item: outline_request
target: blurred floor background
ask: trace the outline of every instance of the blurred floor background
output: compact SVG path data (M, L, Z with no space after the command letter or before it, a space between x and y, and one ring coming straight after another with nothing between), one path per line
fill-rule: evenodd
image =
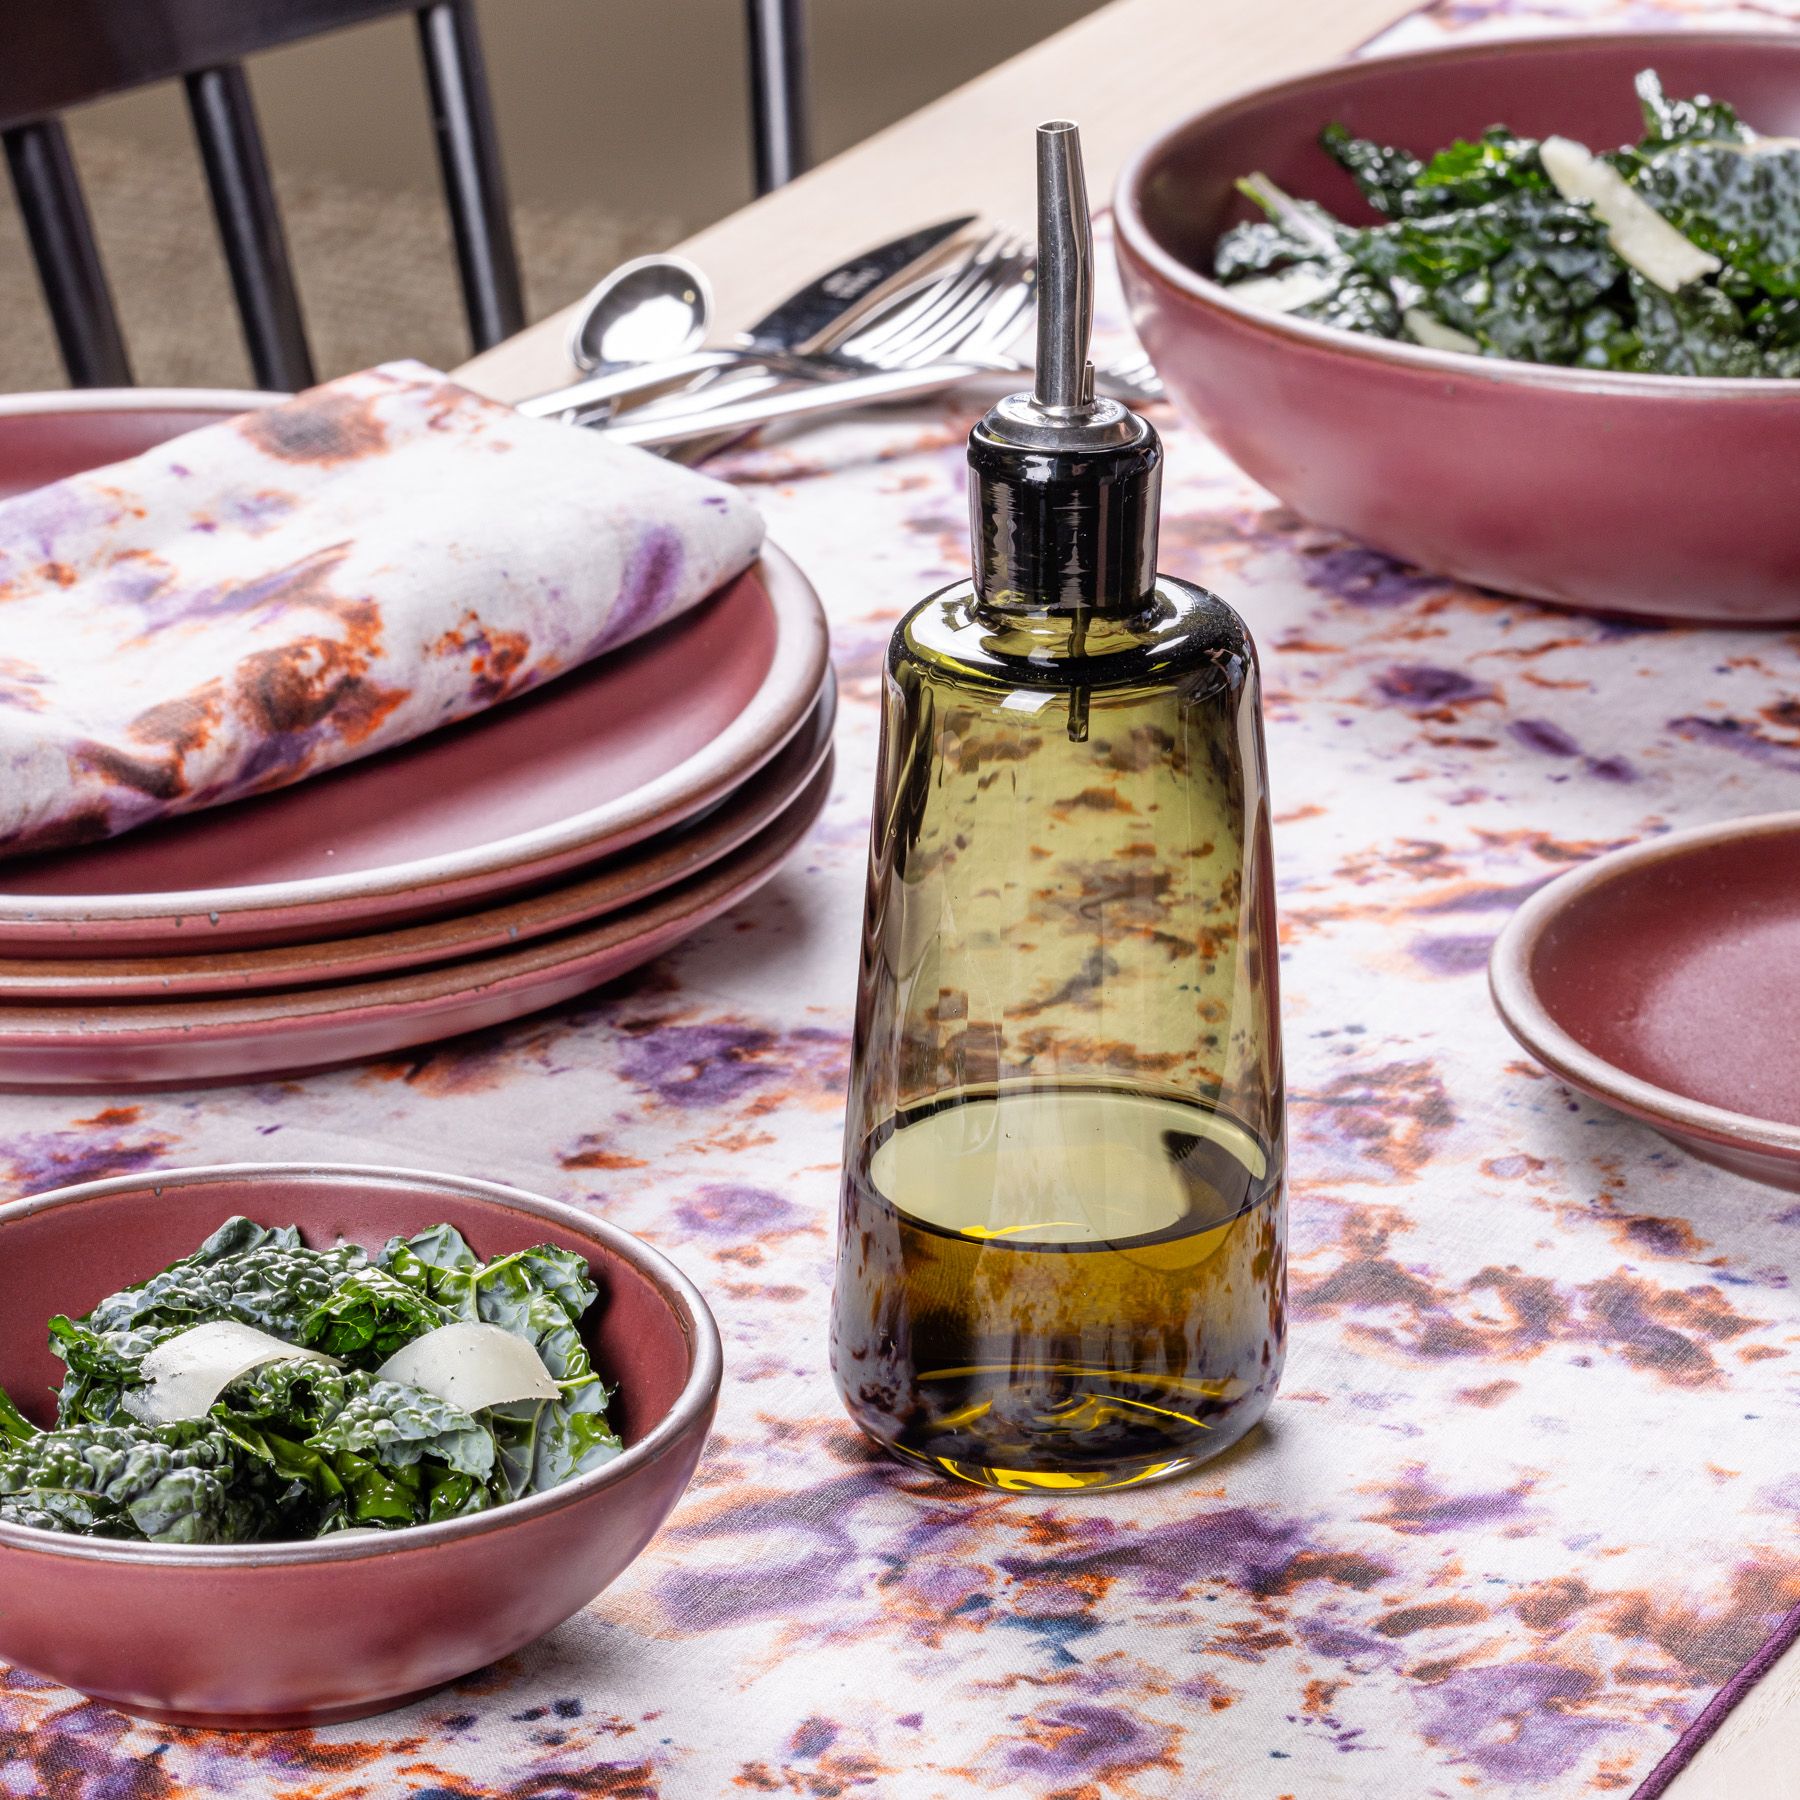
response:
M530 310L534 319L574 299L619 259L674 242L751 198L742 0L478 0ZM273 52L249 64L319 371L329 375L402 354L449 366L469 355L412 21L405 15ZM163 87L98 103L66 116L137 377L142 384L248 385L250 377L180 89ZM1095 9L1103 0L811 0L810 17L815 155L822 160ZM64 379L9 186L0 202L0 390L62 386Z

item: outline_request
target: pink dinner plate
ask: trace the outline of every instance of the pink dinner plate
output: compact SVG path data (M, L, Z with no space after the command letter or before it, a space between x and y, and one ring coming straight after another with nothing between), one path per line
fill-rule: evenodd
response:
M511 893L664 832L716 802L765 764L797 730L820 694L829 652L824 616L809 582L785 555L768 545L760 562L689 613L633 644L477 718L281 791L184 817L81 849L0 861L0 952L12 956L137 956L231 949L339 938L441 915L482 898ZM119 457L270 397L196 390L123 390L0 399L0 495Z
M679 830L648 841L546 888L466 913L358 937L235 951L202 950L180 956L59 958L45 957L0 958L0 1001L164 999L185 995L257 992L345 982L506 948L633 905L715 863L776 819L803 791L830 752L836 712L836 685L828 670L826 688L796 735L740 789Z
M232 997L47 1006L0 1005L0 1087L11 1091L166 1086L285 1075L372 1057L508 1021L574 997L655 957L752 893L773 875L815 822L828 796L833 770L829 756L797 798L763 832L690 879L624 911L505 950L347 984Z
M1554 881L1519 909L1493 946L1489 981L1500 1016L1523 1046L1569 1085L1649 1124L1696 1155L1757 1180L1800 1189L1800 831L1800 812L1734 820L1661 836L1606 855Z

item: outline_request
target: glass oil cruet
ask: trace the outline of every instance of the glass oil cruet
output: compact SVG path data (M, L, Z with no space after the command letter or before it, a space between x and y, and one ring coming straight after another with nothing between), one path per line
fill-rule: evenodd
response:
M899 624L889 648L844 1158L831 1340L834 1375L852 1419L883 1448L953 1476L1006 1490L1106 1489L1176 1474L1230 1446L1266 1411L1282 1368L1285 1334L1284 1120L1273 887L1256 656L1243 621L1211 592L1155 572L1162 448L1150 424L1092 390L1090 229L1076 126L1057 121L1038 128L1039 308L1036 389L1000 401L970 435L974 577L926 597Z

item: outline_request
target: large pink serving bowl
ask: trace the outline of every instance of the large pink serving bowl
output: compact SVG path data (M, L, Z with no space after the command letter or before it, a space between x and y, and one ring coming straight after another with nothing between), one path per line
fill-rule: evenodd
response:
M1176 399L1248 473L1303 514L1431 571L1557 603L1636 615L1743 624L1800 620L1800 382L1641 376L1551 368L1424 349L1268 314L1239 302L1206 275L1218 235L1253 210L1234 192L1234 180L1255 169L1350 220L1375 222L1352 184L1315 142L1327 121L1424 153L1499 121L1528 136L1558 132L1602 149L1641 134L1632 77L1655 66L1670 93L1726 97L1764 134L1800 134L1800 33L1669 32L1511 40L1353 62L1259 90L1194 115L1137 152L1120 176L1115 203L1118 251L1133 317L1146 348Z
M641 1552L687 1485L711 1422L722 1372L719 1335L702 1297L665 1257L617 1227L568 1207L497 1185L461 1177L338 1165L247 1165L153 1172L76 1186L0 1206L0 1383L36 1422L49 1423L61 1367L46 1348L46 1322L58 1311L74 1315L189 1252L226 1217L241 1212L267 1224L298 1224L310 1244L349 1239L367 1248L448 1220L486 1257L549 1241L585 1256L602 1292L583 1329L599 1371L619 1388L611 1415L627 1447L614 1461L557 1489L470 1518L378 1535L248 1546L156 1546L95 1540L0 1524L0 1657L132 1712L180 1724L257 1728L322 1723L377 1713L513 1652L583 1608Z

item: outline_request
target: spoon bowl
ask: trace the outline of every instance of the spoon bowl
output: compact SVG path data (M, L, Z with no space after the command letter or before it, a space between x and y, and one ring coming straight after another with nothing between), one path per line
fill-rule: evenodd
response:
M586 373L680 357L703 342L713 313L710 284L701 269L680 256L662 254L636 258L611 271L586 296L569 331L568 348L572 361Z

